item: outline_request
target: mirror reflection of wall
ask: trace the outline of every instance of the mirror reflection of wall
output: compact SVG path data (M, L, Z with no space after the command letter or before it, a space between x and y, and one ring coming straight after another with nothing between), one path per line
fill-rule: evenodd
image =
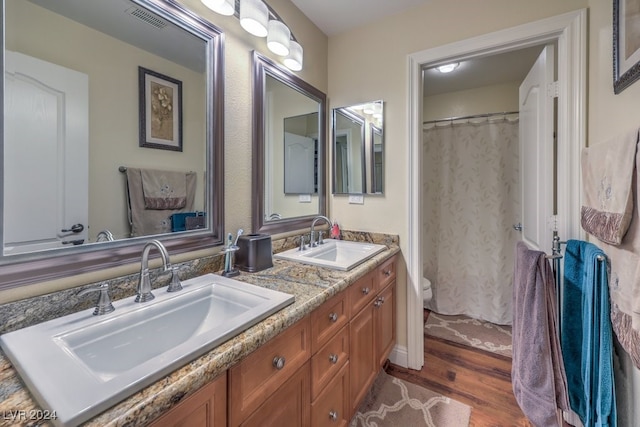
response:
M383 101L374 101L346 107L337 108L333 110L332 132L333 136L333 194L382 194L384 187L384 146Z
M108 230L115 239L129 238L131 232L127 214L124 175L119 172L120 165L188 172L193 171L197 176L194 210L206 210L205 174L206 170L206 43L166 20L166 27L155 30L126 12L133 4L119 3L115 14L104 11L108 2L82 2L88 9L82 12L76 4L65 10L66 1L49 2L20 0L7 0L5 19L5 49L15 52L6 63L5 81L9 88L5 93L5 101L17 106L16 94L31 90L17 76L33 62L70 73L72 82L83 81L72 76L81 75L85 82L84 107L76 111L86 118L76 148L58 151L52 139L55 132L35 138L34 132L12 132L12 117L20 119L14 108L12 116L6 116L5 147L15 161L5 162L5 166L24 165L16 169L24 173L13 173L11 167L5 167L5 182L25 181L25 165L31 165L29 189L41 189L40 194L53 194L57 191L74 196L73 205L57 206L64 198L42 203L48 199L35 195L27 206L23 202L28 199L23 191L19 203L11 203L12 191L5 191L5 206L20 206L21 216L5 212L5 230L28 230L20 235L5 235L5 255L66 246L72 241L96 242L100 230ZM139 147L139 105L138 66L143 66L182 81L183 152L179 152ZM20 154L11 148L11 142L24 137L31 141L48 139L53 144L29 148L29 154ZM42 174L47 171L68 176L70 188L53 186L56 181ZM166 33L179 47L180 54L176 56L165 42L155 45L151 41L159 38ZM81 233L63 233L74 224L84 224ZM48 228L35 235L33 224ZM63 92L68 100L76 90L72 88ZM44 78L58 74L44 71ZM60 164L56 167L50 159L58 159ZM38 132L44 132L45 126L38 126ZM44 70L44 66L35 66L36 71ZM33 94L43 100L43 94ZM50 114L59 114L50 108ZM21 158L29 162L17 162Z
M318 194L318 172L319 102L268 74L265 80L266 109L265 114L265 152L264 221L271 221L317 214L319 205Z

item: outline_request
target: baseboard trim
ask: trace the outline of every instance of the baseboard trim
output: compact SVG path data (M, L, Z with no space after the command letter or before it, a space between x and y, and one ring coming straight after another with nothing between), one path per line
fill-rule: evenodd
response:
M408 348L405 346L395 345L391 352L390 351L389 360L394 364L400 366L404 368L408 368Z

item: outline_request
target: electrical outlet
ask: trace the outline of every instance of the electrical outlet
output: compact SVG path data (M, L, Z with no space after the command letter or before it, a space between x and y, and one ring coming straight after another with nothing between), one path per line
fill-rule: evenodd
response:
M355 194L357 195L349 195L349 203L352 204L364 204L364 195L360 194Z

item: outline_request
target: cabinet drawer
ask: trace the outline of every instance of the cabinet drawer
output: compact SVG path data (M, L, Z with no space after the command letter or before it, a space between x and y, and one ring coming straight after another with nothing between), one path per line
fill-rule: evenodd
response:
M309 384L310 380L309 371L309 364L307 363L296 372L273 394L254 412L241 424L241 427L280 427L284 426L309 427L310 423L310 417L311 405L309 393Z
M237 365L229 369L228 373L229 389L229 422L231 426L238 425L270 396L310 358L310 332L309 317L307 316L245 358Z
M370 302L372 301L376 294L375 280L376 278L377 270L374 270L359 279L348 288L349 294L349 302L351 309L350 318L355 315Z
M343 328L323 347L311 358L312 382L312 387L311 391L313 401L328 383L347 362L349 357L349 326Z
M332 380L327 387L311 405L311 427L347 427L351 418L349 403L349 363L347 362Z
M314 354L328 342L340 328L347 324L349 319L348 304L348 292L340 292L311 313L311 336L312 342L311 346L312 354Z
M383 289L396 278L397 260L397 256L393 256L382 264L376 269L377 275L377 283L378 285L377 290L379 291Z

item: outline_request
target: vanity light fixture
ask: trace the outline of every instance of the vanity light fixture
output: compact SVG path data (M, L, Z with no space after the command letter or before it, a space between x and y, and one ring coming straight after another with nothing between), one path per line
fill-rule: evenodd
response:
M364 113L367 114L374 114L375 112L374 105L369 103L370 104L366 104L363 110Z
M283 62L285 66L293 71L300 71L303 67L303 49L284 22L272 8L262 0L200 0L203 4L214 12L227 16L235 15L240 21L241 26L252 35L259 37L267 37L267 46L274 54L284 57Z
M213 11L219 14L227 16L232 16L235 12L235 0L200 0L204 5Z
M240 24L246 31L255 36L260 37L266 37L268 33L269 10L266 4L261 0L240 0Z
M450 63L452 64L447 64L440 66L436 67L437 70L442 73L449 73L455 70L459 65L459 63Z
M280 21L276 20L270 20L268 24L267 47L275 54L281 56L287 56L290 51L290 43L291 33L288 27Z
M303 66L303 47L297 42L291 39L290 44L290 51L288 56L283 61L285 66L294 71L298 71L302 70Z

